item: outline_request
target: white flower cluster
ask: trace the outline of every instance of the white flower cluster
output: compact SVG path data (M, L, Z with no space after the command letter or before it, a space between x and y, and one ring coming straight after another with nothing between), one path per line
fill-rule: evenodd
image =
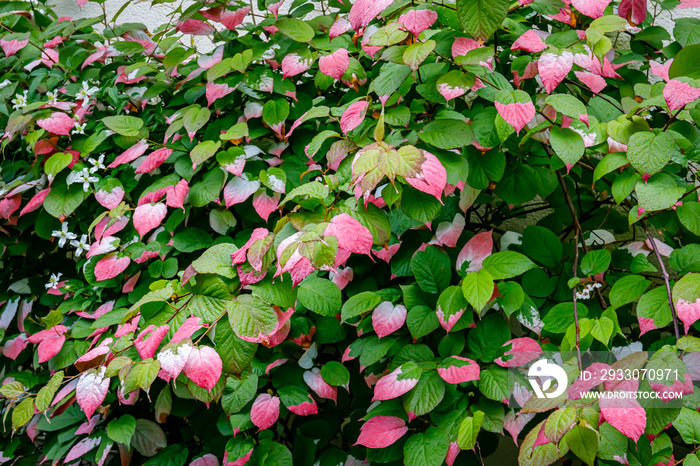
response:
M602 287L601 283L596 283L592 284L589 284L584 288L582 292L577 292L576 295L577 299L589 299L594 289L600 288Z
M54 230L51 236L59 238L58 244L61 248L65 246L66 241L70 241L70 245L76 248L75 257L79 257L83 251L89 251L90 247L88 236L84 234L81 236L80 240L77 240L77 235L68 230L69 227L68 222L63 222L61 230Z
M28 91L26 90L21 94L16 94L14 99L10 100L13 105L13 110L19 110L27 106L28 102Z

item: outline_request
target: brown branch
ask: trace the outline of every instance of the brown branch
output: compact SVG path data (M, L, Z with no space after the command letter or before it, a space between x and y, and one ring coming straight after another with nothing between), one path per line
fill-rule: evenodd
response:
M673 302L672 293L669 280L669 276L654 239L649 232L646 222L642 221L642 225L645 233L651 245L657 260L659 263L667 293L668 301L671 310L673 321L676 340L680 338L677 315L675 307Z

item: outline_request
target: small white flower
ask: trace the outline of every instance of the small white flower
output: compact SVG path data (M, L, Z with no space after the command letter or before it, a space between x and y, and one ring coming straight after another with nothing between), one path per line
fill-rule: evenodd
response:
M88 192L91 183L99 182L99 178L92 175L86 167L79 172L75 176L73 182L83 183L83 188L84 192Z
M48 104L53 105L57 104L58 103L57 96L57 92L52 91L48 91L46 94L46 95L48 99Z
M67 240L73 240L77 238L76 234L69 232L68 229L69 227L68 222L63 222L61 230L54 230L52 233L52 237L56 237L59 238L58 246L62 248L65 244Z
M12 83L9 79L5 79L4 81L0 83L0 90L1 90L8 86L12 84Z
M28 91L26 90L21 94L17 94L15 95L15 99L12 99L11 102L13 104L13 108L14 110L18 110L23 108L27 106L28 102Z
M97 160L93 158L88 158L88 162L93 165L89 170L90 173L94 173L99 170L101 169L105 169L104 163L105 155L103 152L98 158Z
M99 91L99 87L89 87L89 83L86 81L82 81L82 87L76 95L76 99L82 99L83 101L82 106L83 108L87 107L92 96Z
M79 240L73 240L69 243L76 248L75 257L79 257L83 251L89 251L90 246L87 235L83 234Z
M47 289L58 289L58 282L60 281L60 277L63 275L60 272L56 274L51 274L51 276L48 283L44 284Z
M109 129L105 130L104 131L107 137L111 136L111 135L115 134L115 132L111 130L107 130Z
M74 124L74 128L71 132L71 134L85 134L84 131L87 123L83 123L81 124L77 122Z

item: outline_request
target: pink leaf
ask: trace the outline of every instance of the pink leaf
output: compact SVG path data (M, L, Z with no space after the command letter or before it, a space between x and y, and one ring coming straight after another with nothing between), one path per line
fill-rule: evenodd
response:
M179 343L184 340L190 338L195 332L203 327L202 320L200 317L188 317L178 329L172 338L171 337L170 343Z
M207 108L218 99L226 96L234 91L236 87L231 87L226 84L217 84L209 81L206 85L206 90L205 90L207 102Z
M124 271L130 265L130 259L128 256L118 257L116 253L110 253L102 258L95 264L94 273L97 280L100 281L110 279L115 277Z
M99 445L102 439L101 437L96 437L92 438L85 438L77 442L68 452L63 460L65 464L67 464L74 460L79 458L93 449L98 445Z
M329 30L329 37L331 40L337 37L342 35L351 29L352 27L350 23L347 19L343 17L339 17L333 24Z
M17 194L12 196L7 197L0 202L0 218L8 219L9 220L11 216L21 205L21 194Z
M487 232L483 232L476 235L468 241L458 255L456 264L457 270L461 270L463 264L467 261L469 261L469 266L465 272L476 272L481 270L483 260L491 254L493 249L493 244L492 231Z
M536 53L540 52L544 50L548 47L537 33L535 30L529 30L515 40L510 50L524 50L532 53Z
M69 135L75 124L76 120L64 113L57 112L52 114L49 118L38 120L37 123L40 127L52 133L59 135Z
M79 435L81 434L90 435L96 426L99 421L101 417L100 415L93 415L89 420L82 423L76 431L74 435Z
M605 10L611 2L613 0L572 0L572 4L578 11L587 16L595 19L599 18L604 15Z
M700 97L700 88L696 88L692 87L687 83L672 79L666 85L663 91L664 100L665 99L670 111L675 111L694 101Z
M366 111L369 105L369 102L365 100L361 100L348 106L347 110L342 114L340 122L341 129L345 135L346 134L360 125L364 119Z
M523 428L533 419L536 413L527 413L521 412L516 414L512 409L506 414L503 425L503 428L510 433L516 445L518 444L518 437Z
M212 454L206 454L197 458L190 462L189 466L219 466L219 462L217 457Z
M290 53L284 57L281 63L283 74L283 78L294 76L308 70L313 62L312 57L302 57L295 53Z
M21 50L28 45L29 41L28 39L20 41L16 39L11 40L7 41L3 39L0 39L0 46L5 54L8 58Z
M20 353L26 348L28 344L28 340L24 334L20 334L14 338L6 341L2 349L2 355L10 359L15 360Z
M222 361L218 353L213 348L206 346L199 348L193 348L187 360L184 370L185 375L193 381L198 386L207 390L211 390L215 386L222 374Z
M449 366L447 360L443 362L438 369L439 376L448 383L455 384L463 383L469 381L480 380L480 368L476 362L467 358L459 356L451 356L449 359Z
M212 34L216 31L214 27L201 20L191 18L184 21L178 22L176 29L180 32L185 34L202 35L208 36Z
M332 401L337 402L337 387L331 386L324 381L320 373L320 369L318 367L314 367L313 369L304 373L303 378L306 383L319 397L334 400Z
M700 318L700 298L694 302L688 302L680 298L676 304L676 311L679 319L684 323L685 332L687 336L689 328Z
M250 7L244 7L238 9L234 11L230 11L226 10L221 15L220 21L228 30L233 30L242 23L246 16L250 11Z
M222 61L224 48L223 46L218 46L211 55L202 55L197 59L197 63L200 68L205 69L209 69Z
M372 325L376 333L379 338L389 335L402 327L406 319L407 314L407 310L405 306L401 305L394 306L391 301L384 301L375 308L372 315Z
M436 231L436 238L439 244L449 247L455 247L465 227L465 220L464 216L460 214L456 214L452 222L440 222Z
M281 195L280 193L274 193L273 196L268 196L266 191L263 189L257 192L254 197L252 203L255 210L262 219L268 222L269 215L278 208Z
M145 140L141 140L135 144L125 151L114 160L107 168L115 168L120 165L128 163L134 160L143 155L148 147L148 142Z
M679 10L681 9L700 8L700 0L680 0L680 4L674 8Z
M258 240L266 238L270 233L267 229L263 228L256 228L253 232L247 242L240 248L231 254L231 257L233 264L240 264L246 262L246 256L247 252L254 242Z
M505 361L500 357L494 361L497 364L502 367L515 367L524 365L540 356L543 352L538 342L531 338L527 337L520 338L512 339L503 344L504 347L512 345L511 349L505 352L503 356L511 356L513 357Z
M296 405L288 405L287 407L289 411L295 414L302 416L309 415L313 415L318 413L318 407L315 400L309 396L306 401L303 402Z
M393 0L358 0L352 5L349 16L349 20L353 29L358 31L366 26L378 15L385 9L393 3Z
M628 393L629 397L621 398L606 397L598 399L602 417L620 432L632 440L637 442L644 432L646 425L646 413L637 400L631 397L632 393Z
M388 400L396 398L404 394L412 389L417 385L419 378L404 378L398 379L403 374L402 367L399 367L379 380L374 388L374 396L371 402Z
M568 395L571 400L580 400L588 391L602 383L609 370L612 370L611 366L603 363L594 363L583 370L587 377L577 377L567 390Z
M110 353L110 349L108 345L112 343L113 339L111 338L106 338L100 345L94 348L86 353L76 360L76 363L83 362L89 362L100 357Z
M135 172L138 173L148 173L158 168L161 164L165 162L172 153L172 149L165 148L161 148L156 150L147 156L145 160L139 165Z
M134 344L141 359L146 359L153 358L158 347L169 330L169 325L165 325L158 327L151 325L140 332L134 343Z
M642 23L646 19L647 13L647 0L621 0L618 9L618 16L625 18L633 24L638 25Z
M439 160L432 154L426 151L422 151L426 159L421 166L421 172L416 178L406 178L406 181L415 188L421 191L434 196L439 200L441 200L442 193L447 183L447 175L446 170Z
M162 203L156 204L144 204L135 208L133 219L134 226L141 237L160 225L167 213L167 209L166 205Z
M47 188L40 191L32 197L26 206L21 210L19 215L20 217L25 214L33 211L40 207L43 203L45 199L51 191L51 188Z
M192 344L186 344L180 345L176 348L168 348L158 354L157 359L161 364L161 369L158 376L162 378L167 382L177 379L187 363L189 356L193 349Z
M398 23L402 24L404 29L410 32L417 37L420 33L429 28L434 24L438 17L438 15L435 11L428 9L421 10L412 10L400 16L398 20Z
M594 94L598 94L606 87L607 83L603 77L592 73L587 71L574 71L576 77L588 87L589 87Z
M639 316L637 316L640 329L640 337L649 331L654 330L658 328L654 322L653 318L646 318Z
M174 186L168 187L166 190L166 206L173 208L180 208L184 210L184 202L189 192L189 186L187 180L182 179Z
M571 70L573 65L573 54L568 51L563 51L560 56L554 53L546 53L542 54L538 62L539 73L547 93L551 93L559 84Z
M260 187L260 183L258 180L250 181L245 177L234 177L224 188L223 192L226 208L243 202L256 192L257 192Z
M323 56L319 58L319 69L321 73L334 78L340 80L347 69L349 65L349 59L348 50L341 48L331 54Z
M367 421L362 425L360 434L355 445L362 445L371 448L385 448L391 445L404 435L408 431L408 427L405 426L405 422L400 418L392 416L375 416Z
M669 73L670 67L675 59L671 59L666 61L663 65L659 63L654 60L649 61L650 68L650 72L656 76L661 77L664 81L669 82L670 80Z
M267 429L273 426L279 417L280 405L280 401L279 397L265 393L259 395L256 399L251 408L250 417L253 424L261 430Z
M370 254L373 241L370 231L359 222L348 214L343 213L334 217L326 228L323 236L335 236L338 241L338 247L355 254Z
M346 287L349 282L353 280L354 276L353 271L351 267L346 267L342 269L339 267L337 273L331 271L329 275L332 282L338 286L342 290Z
M99 204L108 209L111 210L117 207L121 202L125 193L124 189L120 186L115 186L112 190L108 192L101 189L95 192L95 197Z
M440 305L438 304L436 311L436 315L440 324L445 330L448 334L454 326L459 320L465 312L466 308L459 309L455 312L451 313L446 321L445 314Z
M523 103L521 102L510 103L504 105L497 101L496 100L495 106L500 116L509 124L515 128L517 134L536 116L536 110L532 102Z
M76 388L76 400L88 419L92 417L95 411L104 400L109 388L109 378L104 377L106 367L100 367L99 372L96 370L90 370L80 375Z

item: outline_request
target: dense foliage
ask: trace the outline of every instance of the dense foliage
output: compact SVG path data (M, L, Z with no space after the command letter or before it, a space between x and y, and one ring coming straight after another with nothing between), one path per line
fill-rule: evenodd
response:
M110 17L77 20L59 16L40 2L0 2L0 149L0 320L3 420L0 461L65 463L195 465L358 465L366 462L420 466L482 463L508 442L518 444L521 465L542 465L577 456L587 464L700 464L700 401L691 380L700 380L700 323L700 209L697 173L700 162L700 20L677 20L673 32L655 25L658 15L697 4L691 0L638 0L462 0L443 4L413 0L258 1L257 5L200 0L174 11L171 22L154 31ZM536 399L523 375L512 369L548 351L562 351L564 367L572 383L588 350L629 355L600 369L678 369L680 379L659 384L645 380L604 387L609 390L684 391L678 404L632 400L622 405L577 398ZM188 45L194 36L210 38L217 48L203 55Z

